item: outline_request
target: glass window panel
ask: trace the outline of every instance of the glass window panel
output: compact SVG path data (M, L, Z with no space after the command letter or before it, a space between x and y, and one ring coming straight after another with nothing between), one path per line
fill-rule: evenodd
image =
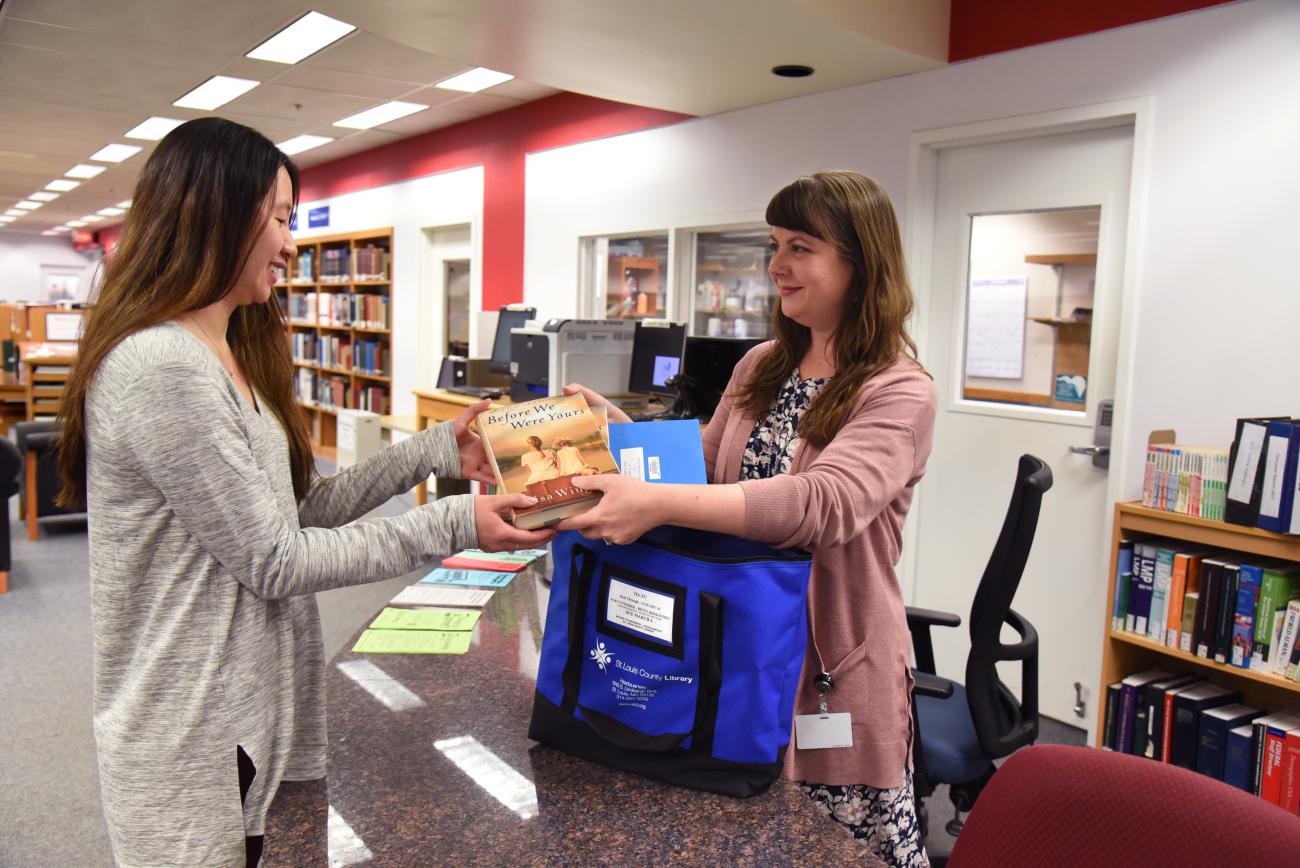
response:
M690 331L691 335L765 339L771 336L771 318L776 293L767 271L769 230L766 225L695 233L695 287Z
M632 236L595 239L596 270L604 277L603 299L598 299L598 318L663 318L667 316L668 295L667 272L668 234L664 232ZM599 292L599 282L589 289L594 296Z
M1085 412L1094 303L1100 207L979 215L972 217L965 321L963 399Z

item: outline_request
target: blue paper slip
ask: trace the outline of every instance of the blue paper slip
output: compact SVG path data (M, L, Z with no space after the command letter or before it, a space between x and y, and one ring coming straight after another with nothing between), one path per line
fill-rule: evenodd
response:
M696 420L661 420L633 423L611 424L609 428L610 449L619 465L620 473L644 481L658 483L707 484L700 427Z
M509 584L516 574L514 573L483 570L469 570L438 567L419 580L421 584L434 585L463 585L480 587L503 588Z

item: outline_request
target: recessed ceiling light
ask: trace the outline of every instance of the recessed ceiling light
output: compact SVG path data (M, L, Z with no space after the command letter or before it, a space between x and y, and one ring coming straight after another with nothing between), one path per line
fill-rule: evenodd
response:
M213 110L246 93L260 84L258 81L219 75L213 77L172 103L174 106L204 110Z
M114 207L106 207L97 212L100 215L107 217L119 216L125 213L125 209Z
M0 216L0 222L5 224L14 222L18 218L10 216Z
M92 223L101 221L107 219L104 216L96 214L84 215L83 217L79 219L85 223Z
M125 209L130 208L132 202L131 198L117 203L115 207L121 208Z
M33 211L43 206L44 203L27 200L16 202L14 208L27 211Z
M779 65L772 68L771 72L778 77L795 78L799 78L811 76L814 72L813 68L805 65L791 64Z
M276 145L285 155L293 155L332 142L333 138L314 135L300 135Z
M52 190L62 192L70 191L80 186L80 182L67 179L57 179L45 185L45 190Z
M79 228L88 224L82 220L72 220L67 222L67 226L74 228Z
M35 201L40 201L45 202L52 201L58 198L60 194L42 191L30 194L28 199Z
M134 155L142 150L140 146L117 144L109 144L90 156L89 159L98 161L115 163L120 162Z
M311 11L245 55L249 58L288 64L294 64L355 30L355 26L329 17L315 11Z
M28 212L13 208L5 210L4 215L6 216L15 217L19 217L24 215Z
M434 85L439 88L467 92L478 92L513 79L512 75L495 71L485 68L479 67L460 74L440 82Z
M428 106L420 104L398 101L391 101L365 111L344 118L335 122L334 126L356 129L366 129L386 123L425 110Z
M74 178L87 179L93 178L105 171L106 167L102 166L86 164L79 164L64 172L66 176Z
M183 120L163 117L153 116L125 133L125 138L153 141L160 140L172 130L186 122Z
M41 232L41 236L56 236L61 233L53 229L49 229Z

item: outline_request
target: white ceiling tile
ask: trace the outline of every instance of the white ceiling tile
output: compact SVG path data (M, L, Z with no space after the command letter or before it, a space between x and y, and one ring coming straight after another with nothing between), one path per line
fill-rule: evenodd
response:
M356 32L347 38L317 53L302 63L307 66L324 68L422 84L427 84L443 79L472 67L473 65L440 57L364 32Z
M273 84L268 84L255 89L222 107L231 113L264 117L299 125L303 128L331 122L371 107L375 104L374 100L364 98Z
M230 59L230 53L193 45L185 46L139 38L125 39L108 39L101 33L75 27L56 26L18 19L10 16L0 28L0 44L18 45L62 52L86 59L102 59L134 61L201 72L215 68Z
M205 76L198 72L123 60L81 58L75 55L20 46L7 46L0 53L0 81L83 92L114 97L125 96L135 99L174 100L204 80Z
M521 101L532 101L563 92L557 89L525 80L517 79L512 80L491 88L480 93L484 95L504 97Z
M318 67L309 67L300 64L288 69L275 80L276 84L309 88L385 101L399 98L418 88L411 83Z

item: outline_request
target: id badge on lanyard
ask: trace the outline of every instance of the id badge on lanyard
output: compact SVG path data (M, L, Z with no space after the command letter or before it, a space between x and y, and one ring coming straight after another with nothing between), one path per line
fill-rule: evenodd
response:
M833 713L829 712L828 697L834 689L834 680L828 672L823 671L813 679L819 695L819 713L795 716L795 736L796 748L805 750L853 747L851 716L848 712Z

